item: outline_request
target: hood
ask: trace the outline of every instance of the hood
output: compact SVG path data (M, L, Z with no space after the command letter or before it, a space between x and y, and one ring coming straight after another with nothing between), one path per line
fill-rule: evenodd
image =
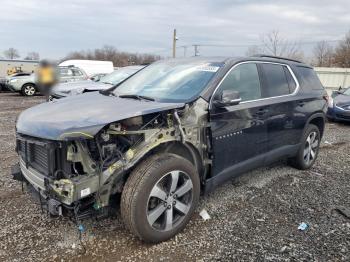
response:
M335 104L339 107L346 106L346 105L350 105L350 96L348 95L338 94L340 95L338 95L333 99Z
M53 140L64 140L70 134L83 134L90 137L95 135L107 124L132 117L183 107L184 103L163 103L110 96L103 95L98 92L91 92L80 95L68 97L64 99L55 100L38 105L28 109L22 112L19 117L16 126L17 132L23 134L35 137Z
M100 82L96 82L89 80L85 80L83 81L77 81L65 83L62 83L55 86L52 90L52 94L56 94L60 96L67 96L73 94L80 94L84 92L85 91L94 91L105 90L111 87L113 85Z

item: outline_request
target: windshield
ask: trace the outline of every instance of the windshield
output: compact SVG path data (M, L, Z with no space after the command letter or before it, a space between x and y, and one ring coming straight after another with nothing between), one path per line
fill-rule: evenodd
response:
M184 102L190 100L198 95L206 86L220 68L221 64L215 63L208 63L201 61L181 62L183 61L170 60L172 61L164 61L155 63L147 67L123 83L114 90L114 94L119 95L133 95L149 97L161 102Z
M115 85L119 83L131 75L135 73L141 69L143 67L135 67L133 68L121 68L107 75L100 78L99 82Z
M346 95L350 96L350 87L346 89L343 93L345 95Z

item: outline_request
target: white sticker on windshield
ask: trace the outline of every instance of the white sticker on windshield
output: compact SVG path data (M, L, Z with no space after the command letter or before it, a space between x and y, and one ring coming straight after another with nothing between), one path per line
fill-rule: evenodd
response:
M196 70L210 72L217 72L220 67L214 66L210 66L204 65L206 66L198 66L196 69Z
M90 194L91 193L90 188L86 188L82 190L81 191L81 197L84 197Z

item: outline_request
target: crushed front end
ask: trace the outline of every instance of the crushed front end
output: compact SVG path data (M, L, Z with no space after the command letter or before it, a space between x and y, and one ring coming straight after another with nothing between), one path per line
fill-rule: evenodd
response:
M89 158L89 154L82 153L87 151L86 140L66 141L56 141L43 139L17 134L16 145L16 150L19 156L19 162L17 166L12 169L13 178L25 183L32 189L31 191L38 196L41 206L46 208L53 215L72 214L76 215L78 205L85 208L87 203L93 204L94 200L94 194L98 189L98 168L95 162ZM84 199L84 205L82 205L82 199Z
M107 124L95 133L89 133L87 129L79 131L61 133L56 139L44 139L22 134L17 129L17 137L16 150L19 156L19 165L12 171L14 179L27 183L33 190L34 194L38 196L41 205L54 215L71 215L81 218L95 214L100 214L104 215L110 211L114 199L117 199L116 195L121 193L128 175L137 164L150 154L161 151L180 153L176 148L176 143L182 144L188 151L196 167L202 166L209 162L207 155L207 148L203 146L208 136L204 133L207 127L207 103L203 100L198 100L194 104L178 109L173 109L132 117Z

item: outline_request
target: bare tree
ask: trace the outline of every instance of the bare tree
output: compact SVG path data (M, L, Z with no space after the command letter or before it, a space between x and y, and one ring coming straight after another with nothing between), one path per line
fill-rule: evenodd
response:
M119 51L113 46L106 45L100 48L94 50L80 51L76 51L71 53L66 56L63 60L72 59L80 59L99 60L103 60L112 61L114 65L120 67L130 65L144 64L153 62L160 59L160 56L149 54L143 54L123 52Z
M23 59L28 60L39 60L40 58L40 57L39 53L35 52L29 52L25 58Z
M6 50L3 52L5 57L9 59L15 59L20 57L18 50L14 48L8 48L10 49Z
M344 39L341 41L339 43L335 50L334 61L335 64L341 67L350 67L350 30L346 35Z
M313 62L314 66L324 67L328 67L332 66L333 62L333 55L334 57L333 49L326 41L322 41L317 43L313 50L314 61Z
M274 30L262 36L261 37L262 46L261 51L262 49L263 53L271 55L276 56L286 57L296 59L303 59L304 57L303 53L300 49L299 43L295 42L289 41L282 37L278 30Z

